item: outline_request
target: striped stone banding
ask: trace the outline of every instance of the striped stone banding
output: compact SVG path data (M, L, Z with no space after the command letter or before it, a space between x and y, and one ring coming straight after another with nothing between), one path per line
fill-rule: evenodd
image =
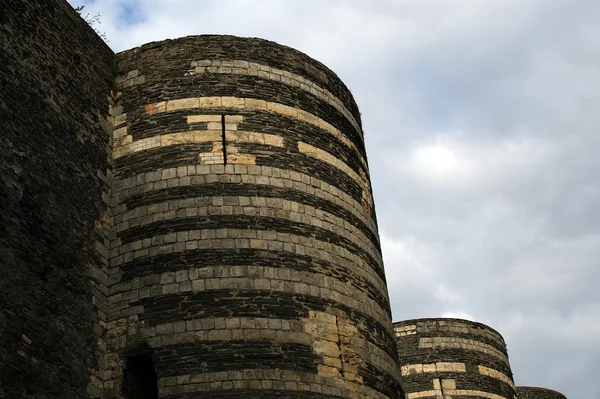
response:
M466 373L466 367L465 363L449 362L435 362L437 363L411 364L401 366L401 375L405 376L424 373L437 373L441 372L458 373ZM480 374L494 378L507 384L514 388L514 384L511 378L502 372L482 365L477 366Z
M419 338L419 348L426 349L456 349L478 351L483 352L504 361L508 365L508 359L505 353L504 353L493 346L485 343L466 338L448 337L438 337L428 338Z
M186 250L174 256L170 254L156 255L150 258L137 259L121 265L121 284L133 283L134 278L140 288L140 295L150 296L151 286L169 279L169 272L174 283L173 272L178 276L185 272L191 281L193 277L202 275L206 278L240 276L247 275L252 278L273 278L279 274L277 270L289 270L280 274L280 279L294 281L311 281L323 275L345 282L345 287L340 292L347 293L350 286L359 291L359 295L368 298L376 303L389 314L390 310L387 291L379 279L375 279L370 275L363 272L335 262L328 262L318 258L289 251L271 251L255 249L239 249L235 251L211 248L207 249Z
M477 323L472 323L466 324L460 320L454 320L451 319L447 320L429 321L436 323L436 327L432 330L419 323L406 326L395 326L396 331L406 331L413 330L421 336L435 336L434 333L440 335L446 332L465 337L470 337L477 336L481 337L483 341L499 348L505 348L506 346L505 342L501 335L487 326Z
M241 115L225 115L226 123L225 127L227 140L231 146L235 140L235 130L264 134L280 146L285 142L286 148L297 152L297 142L305 142L331 154L342 160L353 170L360 174L369 175L362 155L329 134L324 134L323 130L313 125L299 120L295 118L269 112L254 112ZM210 128L211 132L221 131L222 110L214 110L195 110L205 113L201 114L191 114L194 110L188 110L160 113L144 117L133 121L124 129L119 129L121 135L127 136L127 141L137 142L151 139L156 136L165 136L179 132L206 131ZM115 141L119 144L121 137L115 136ZM209 114L205 112L218 112L215 114ZM132 144L124 144L128 147Z
M283 137L287 142L292 143L303 141L333 154L340 159L344 160L352 169L360 173L364 173L368 175L368 169L366 169L366 162L363 155L358 152L355 147L349 147L341 141L314 125L297 119L293 117L267 112L254 112L250 114L244 114L244 119L238 124L238 129L243 130L257 131L262 133L271 134ZM288 128L283 128L283 126L288 126Z
M461 333L456 333L450 336L453 338L462 339L472 341L477 345L482 344L488 345L503 353L507 356L506 345L501 345L494 339L490 339L490 337L482 336L475 336L467 334ZM434 339L439 338L446 337L446 332L443 332L437 333L423 333L419 334L419 337L422 338ZM454 348L445 348L451 350ZM504 364L508 364L506 361ZM456 348L453 349L456 350Z
M307 111L294 107L275 102L260 100L253 98L247 98L219 96L212 97L193 97L170 100L149 104L144 107L145 111L147 115L154 115L160 113L187 110L209 110L221 108L231 110L240 113L247 111L269 112L293 118L312 125L326 132L334 137L348 147L353 148L362 156L360 157L366 170L367 166L364 157L364 151L360 151L350 139L341 131L330 123Z
M287 233L296 236L311 237L318 241L334 243L337 248L342 248L351 253L355 254L374 270L384 282L385 277L381 258L378 253L372 254L367 250L360 247L346 237L329 231L322 228L288 220L284 221L280 219L272 217L232 215L219 215L215 214L208 217L197 216L193 217L176 217L172 219L155 222L142 226L133 224L135 219L130 222L123 222L123 226L128 228L117 232L117 236L125 244L150 238L157 235L165 235L170 233L185 232L197 229L215 230L232 229L246 229L256 231L263 231L267 234ZM202 238L197 243L202 246ZM283 241L279 247L283 248Z
M159 397L299 397L398 398L402 392L376 223L359 115L351 95L333 73L302 55L275 45L283 57L266 57L248 47L255 64L277 66L268 76L224 69L184 72L192 59L206 58L228 64L247 55L200 39L178 41L177 53L162 44L146 46L137 53L123 53L120 68L139 68L136 78L123 80L127 86L114 113L120 122L114 132L116 155L111 197L114 237L105 253L110 265L107 304L107 382L118 386L125 357L139 346L149 346L158 378L173 378L170 384L161 384ZM244 385L242 373L229 382L222 378L243 368L287 370L294 380L265 382L265 376L254 375L259 385ZM322 384L327 377L336 378L336 390L300 390L298 382ZM193 383L186 372L214 376L214 380ZM289 58L291 54L305 62L299 70Z
M513 381L512 378L500 371L485 366L479 365L477 365L480 374L485 375L503 382L507 384L512 388L515 389L515 386Z
M303 142L298 142L298 150L299 152L312 158L316 158L333 166L342 171L355 181L359 183L363 190L370 192L370 188L367 176L361 176L345 163L326 151L323 150Z
M149 172L137 174L127 178L116 178L114 185L119 191L118 199L129 208L140 202L148 204L149 199L159 195L158 191L167 198L167 190L174 193L183 192L199 196L197 192L206 189L209 193L212 187L218 187L224 190L224 195L233 191L233 186L238 187L242 195L246 190L251 195L274 196L281 191L282 198L290 194L292 198L297 197L303 201L319 201L319 206L323 205L325 201L335 206L338 211L346 214L350 213L358 219L372 231L372 236L378 237L377 228L374 218L365 211L361 203L336 187L322 180L294 171L267 166L237 165L187 165L170 168L158 169ZM115 207L115 223L120 223L119 217L123 204Z
M237 397L235 390L239 391L240 397L252 397L253 391L261 398L265 389L275 391L273 397L281 398L281 391L285 391L285 396L294 398L294 391L301 395L312 394L318 399L330 397L359 399L370 398L386 398L381 393L369 387L337 377L322 376L294 371L251 369L225 371L223 372L214 372L187 374L169 377L159 378L158 384L161 397L178 391L176 387L181 386L184 392L189 393L195 398L199 394L206 393L206 399L221 394L217 391L210 392L206 389L223 389L225 397ZM268 390L265 394L267 398L271 394ZM175 388L171 392L169 388Z
M361 155L365 157L365 148L362 134L358 132L349 120L333 106L317 97L294 89L280 82L266 80L252 76L197 75L180 81L193 80L193 87L167 89L162 98L150 95L152 89L147 86L138 87L138 99L147 98L151 101L186 99L198 97L200 93L204 98L249 98L255 101L270 102L275 102L284 106L303 110L319 117L344 134L346 139L354 144ZM203 110L220 109L220 113L240 114L240 107L227 102L221 104L211 101L203 104ZM144 118L144 113L151 114L157 111L151 108L146 108L146 104L139 101L130 105L128 111L134 119ZM176 107L165 109L171 112L176 111ZM262 109L254 109L249 112L260 111ZM273 96L274 91L277 95Z
M215 196L213 197L206 196L202 197L188 197L184 199L164 201L129 209L122 214L122 222L116 225L117 232L125 230L120 227L121 223L129 222L129 226L146 226L161 221L167 221L181 216L188 217L215 215L259 216L292 221L327 230L336 235L343 231L343 235L366 250L375 260L380 260L380 250L376 242L372 242L372 237L368 235L348 221L324 210L299 202L289 200L282 197Z
M237 355L236 350L239 342L273 343L279 346L292 345L302 349L305 354L297 353L298 358L304 357L311 359L310 365L315 371L318 364L330 365L344 371L344 363L339 362L345 347L340 348L338 342L329 342L325 340L315 339L310 328L304 326L305 319L286 320L273 319L232 318L230 319L219 318L215 319L198 319L182 322L161 324L154 327L142 329L142 334L152 348L160 348L164 351L168 351L173 345L186 345L198 352L204 352L203 345L210 345L213 351L216 343L220 343L219 354L219 360L223 360L223 352L229 350L232 357ZM397 372L397 365L389 354L370 342L360 337L353 337L353 352L358 352L368 364L380 371L393 375ZM160 374L167 375L176 375L189 367L185 363L180 365L184 370L170 367ZM335 348L336 356L331 358L324 352L318 349L324 344L328 344ZM301 329L298 331L281 329L281 324L300 324ZM236 366L242 368L252 363L252 358L246 357L248 363L242 363ZM254 353L260 357L263 349L267 348L263 345ZM243 351L245 356L251 353L246 346ZM208 370L218 371L219 367L209 366ZM280 369L286 369L285 366L279 366ZM289 366L295 366L292 362ZM240 322L245 323L245 327ZM315 355L319 357L314 359Z
M232 250L234 254L248 249L264 251L267 256L277 260L279 256L287 260L291 257L298 256L301 263L305 261L302 257L317 261L329 262L343 269L351 270L355 273L368 279L372 285L382 292L386 292L385 282L377 272L366 263L364 259L334 244L308 237L270 231L238 229L189 230L154 236L119 246L111 251L111 266L121 266L125 271L137 269L141 275L149 268L152 261L177 264L178 259L193 261L195 256L208 253L203 251L214 249L221 250ZM231 263L242 262L238 259ZM206 264L211 264L207 259ZM201 251L197 253L192 251Z
M353 286L347 287L344 283L336 282L334 278L327 276L319 276L311 277L309 272L301 272L293 273L289 270L268 268L264 267L258 270L250 270L246 267L234 266L226 267L218 266L213 268L184 269L173 272L165 272L158 275L147 276L144 282L152 282L144 285L145 290L141 293L137 292L127 294L127 298L122 298L128 303L140 299L181 292L202 292L212 289L246 289L265 290L275 292L287 292L318 296L332 301L341 302L364 313L370 314L379 321L383 322L388 314L379 308L379 304L369 298L357 297L360 293ZM113 301L120 301L119 295L115 295ZM188 277L192 273L192 278Z
M240 249L234 250L214 249L188 249L175 255L169 254L156 255L149 258L141 258L122 265L121 284L131 283L133 279L144 287L154 286L159 281L166 281L168 275L185 273L224 277L249 275L247 277L271 278L277 274L276 270L285 270L291 281L311 281L315 278L321 279L326 278L340 279L345 282L340 289L336 289L334 284L330 289L346 295L350 289L358 290L358 294L376 303L389 314L389 305L385 305L387 300L387 292L381 281L366 273L349 268L347 263L342 265L335 262L327 262L312 256L303 255L290 251L271 251L255 249ZM259 267L258 272L254 271L252 266ZM111 292L118 292L118 287Z
M263 79L274 80L309 93L330 104L349 120L356 130L362 137L362 129L351 113L338 98L326 89L321 87L303 76L273 67L243 60L200 60L189 63L191 68L186 74L202 74L207 73L234 74L256 76Z
M449 389L451 390L444 390L444 396L465 396L481 398L490 399L506 399L506 397L504 396L488 392L478 390L458 389L453 389L455 390ZM408 399L408 395L407 398Z
M176 39L172 41L167 41L150 43L132 51L123 53L117 56L134 61L141 58L140 62L151 63L156 59L160 59L160 65L166 68L144 68L144 73L148 75L150 80L167 76L177 81L186 81L184 74L190 67L190 61L219 60L225 61L225 66L236 67L229 64L235 60L243 60L261 65L266 65L287 71L304 77L318 84L333 93L352 113L356 119L360 121L360 115L350 92L338 76L323 64L294 49L265 40L213 35L204 35ZM119 75L124 75L140 66L136 62L119 71ZM160 87L155 93L160 94L164 88ZM173 47L178 48L177 53L169 50Z
M218 284L219 279L214 279L205 283L204 290L195 292L190 290L181 292L179 283L177 288L179 292L171 294L162 293L154 297L148 297L128 302L129 307L126 315L137 314L141 322L148 326L154 326L162 323L197 318L236 317L252 317L260 314L281 319L295 320L309 317L309 312L324 312L328 310L336 310L341 312L354 323L361 323L361 338L375 345L393 359L395 347L389 333L381 323L369 314L360 311L343 303L322 296L284 291L272 292L268 291L245 289L238 287L230 289L209 288L212 283ZM168 309L168 315L164 313Z
M184 269L174 272L165 272L159 275L148 276L135 284L138 288L132 291L126 290L131 288L132 282L128 285L123 283L115 287L111 299L115 309L128 309L125 311L135 314L143 310L142 308L132 311L130 305L139 300L186 292L191 293L201 293L212 290L235 290L235 289L268 291L273 293L280 292L320 297L330 302L339 302L348 307L370 315L382 324L388 316L387 312L380 308L378 304L367 298L357 297L356 289L352 287L345 287L343 283L335 283L334 278L325 276L319 276L311 277L309 272L301 272L293 273L288 269L261 268L250 271L248 267L231 266L194 269Z
M114 153L114 160L128 154L143 151L154 148L164 147L179 144L187 144L213 142L222 142L222 130L213 129L185 131L166 133L161 135L157 135L133 141L122 141ZM264 133L248 131L236 131L228 131L226 135L228 141L237 142L246 142L283 147L283 140L281 136L265 134Z
M147 193L130 197L122 202L126 207L119 207L113 214L113 221L116 226L125 220L125 214L134 209L146 207L147 209L145 216L159 212L166 212L174 209L170 206L163 205L168 201L172 201L178 209L184 204L186 208L190 207L189 201L193 200L196 206L200 206L203 202L196 200L200 198L221 196L222 198L235 197L241 198L231 206L242 206L238 202L253 198L281 198L292 199L298 202L321 210L344 220L367 237L380 252L379 239L374 230L360 219L342 207L330 201L308 194L303 191L286 189L277 187L267 187L263 185L249 185L216 183L191 186L181 186Z
M368 204L372 203L371 193L364 190L360 183L356 181L339 169L330 164L314 158L310 158L303 154L290 152L284 149L276 147L269 147L269 153L265 154L260 145L249 143L239 143L238 146L244 153L253 155L257 166L268 166L287 170L291 173L302 173L306 175L315 174L330 185L335 185L364 207L364 195L368 197ZM133 153L116 160L115 164L120 168L121 173L117 173L117 177L122 178L130 177L135 170L137 173L150 172L160 169L175 168L198 163L198 153L209 153L213 151L213 142L206 143L180 144L171 146L168 152L163 148L148 149L142 153ZM178 154L174 158L173 154Z
M345 259L375 277L385 284L385 277L381 264L372 258L364 251L354 251L356 247L341 237L320 232L321 237L303 233L299 224L293 229L278 230L279 223L268 218L261 218L241 229L239 224L231 223L231 217L211 217L211 219L199 225L200 218L187 218L175 219L166 224L156 224L156 228L152 233L140 228L125 230L129 234L120 246L112 250L116 258L114 264L131 261L138 258L170 253L182 252L186 250L209 248L212 244L217 248L241 249L246 248L265 249L277 251L285 250L303 255L315 256L326 261L342 262L335 259ZM257 222L270 224L269 229L257 227ZM195 230L202 226L204 230ZM124 257L119 259L119 254Z
M159 135L131 142L123 143L115 150L114 158L117 159L129 154L170 146L192 144L205 144L204 148L206 152L206 143L213 143L212 149L214 153L214 143L220 144L218 148L222 148L222 132L218 130L195 130L191 131L176 132ZM324 162L338 169L360 185L363 190L370 193L370 187L367 176L361 176L348 165L330 153L306 143L300 141L296 143L299 153ZM262 146L268 146L283 147L283 137L250 131L236 131L226 132L226 141L228 145L227 153L234 153L239 151L235 145L239 143L247 143ZM230 163L244 163L230 159Z

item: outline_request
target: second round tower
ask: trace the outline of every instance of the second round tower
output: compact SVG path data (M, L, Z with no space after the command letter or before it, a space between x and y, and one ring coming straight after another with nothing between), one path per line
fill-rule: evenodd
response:
M407 399L420 398L437 399L452 398L456 399L471 398L502 399L516 399L516 394L505 343L501 335L486 325L466 320L441 318L410 320L394 323L394 327L401 368L401 383Z

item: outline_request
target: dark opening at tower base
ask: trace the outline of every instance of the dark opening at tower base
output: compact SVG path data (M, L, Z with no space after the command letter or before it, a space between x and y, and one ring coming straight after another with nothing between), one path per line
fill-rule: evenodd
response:
M122 397L128 399L158 399L157 376L153 364L151 355L148 353L128 357L124 371L123 376L122 393Z

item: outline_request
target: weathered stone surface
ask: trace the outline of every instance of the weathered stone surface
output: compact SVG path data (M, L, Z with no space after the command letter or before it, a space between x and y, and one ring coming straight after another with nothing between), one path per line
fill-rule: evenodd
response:
M108 154L110 121L102 117L109 111L108 95L112 78L112 51L65 1L53 0L28 1L2 0L0 6L0 398L90 398L85 389L90 382L90 371L97 368L97 342L101 332L97 311L107 294L100 285L108 279L102 268L102 259L108 255L98 235L105 225L103 195L110 183ZM99 388L90 384L91 394Z
M135 394L134 371L123 372L130 356L152 360L160 397L290 397L397 398L400 394L398 362L359 114L349 90L329 69L295 50L266 41L225 36L202 36L151 44L114 56L68 6L55 0L45 0L36 5L10 1L11 13L2 30L10 57L3 78L1 111L8 122L3 143L2 183L8 206L0 213L8 237L0 242L9 260L3 268L2 323L2 358L7 360L0 393L15 397L85 397L86 385L89 396L109 398ZM30 24L47 33L46 42L27 35ZM17 46L12 43L15 28L27 39ZM5 376L18 382L6 389ZM17 14L23 14L22 27L16 27ZM72 47L67 32L77 32Z
M518 399L567 399L564 395L560 393L550 389L537 387L517 386L516 389Z
M401 383L408 399L424 397L436 397L449 396L453 398L472 397L479 397L491 399L514 399L516 394L505 343L501 335L489 327L482 324L465 320L440 318L410 320L394 323L394 327L401 368Z
M126 357L144 347L151 353L159 382L160 397L250 397L263 390L266 397L294 397L395 398L402 395L389 305L359 116L351 94L332 72L297 51L262 40L219 36L202 36L150 44L117 55L119 98L114 119L123 122L114 131L113 239L110 250L110 275L115 277L109 289L107 356L115 361L105 368L113 389L106 392L108 398L117 396Z

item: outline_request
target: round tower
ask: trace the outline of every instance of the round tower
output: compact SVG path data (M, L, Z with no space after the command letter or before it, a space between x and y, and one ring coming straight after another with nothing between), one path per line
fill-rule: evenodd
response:
M556 391L549 389L537 387L517 386L516 389L518 399L568 399L564 395Z
M407 399L418 398L462 398L515 399L516 395L505 343L501 335L491 328L483 324L460 319L435 318L410 320L393 323L401 368L401 383Z
M110 349L114 390L133 398L143 376L156 379L159 398L258 398L285 397L396 398L402 395L398 382L399 370L359 112L350 91L330 69L296 50L264 40L223 36L197 36L148 44L117 55L119 76L114 96L114 152L113 223L115 230L111 259L117 282L111 290L114 311L108 334L115 343Z

